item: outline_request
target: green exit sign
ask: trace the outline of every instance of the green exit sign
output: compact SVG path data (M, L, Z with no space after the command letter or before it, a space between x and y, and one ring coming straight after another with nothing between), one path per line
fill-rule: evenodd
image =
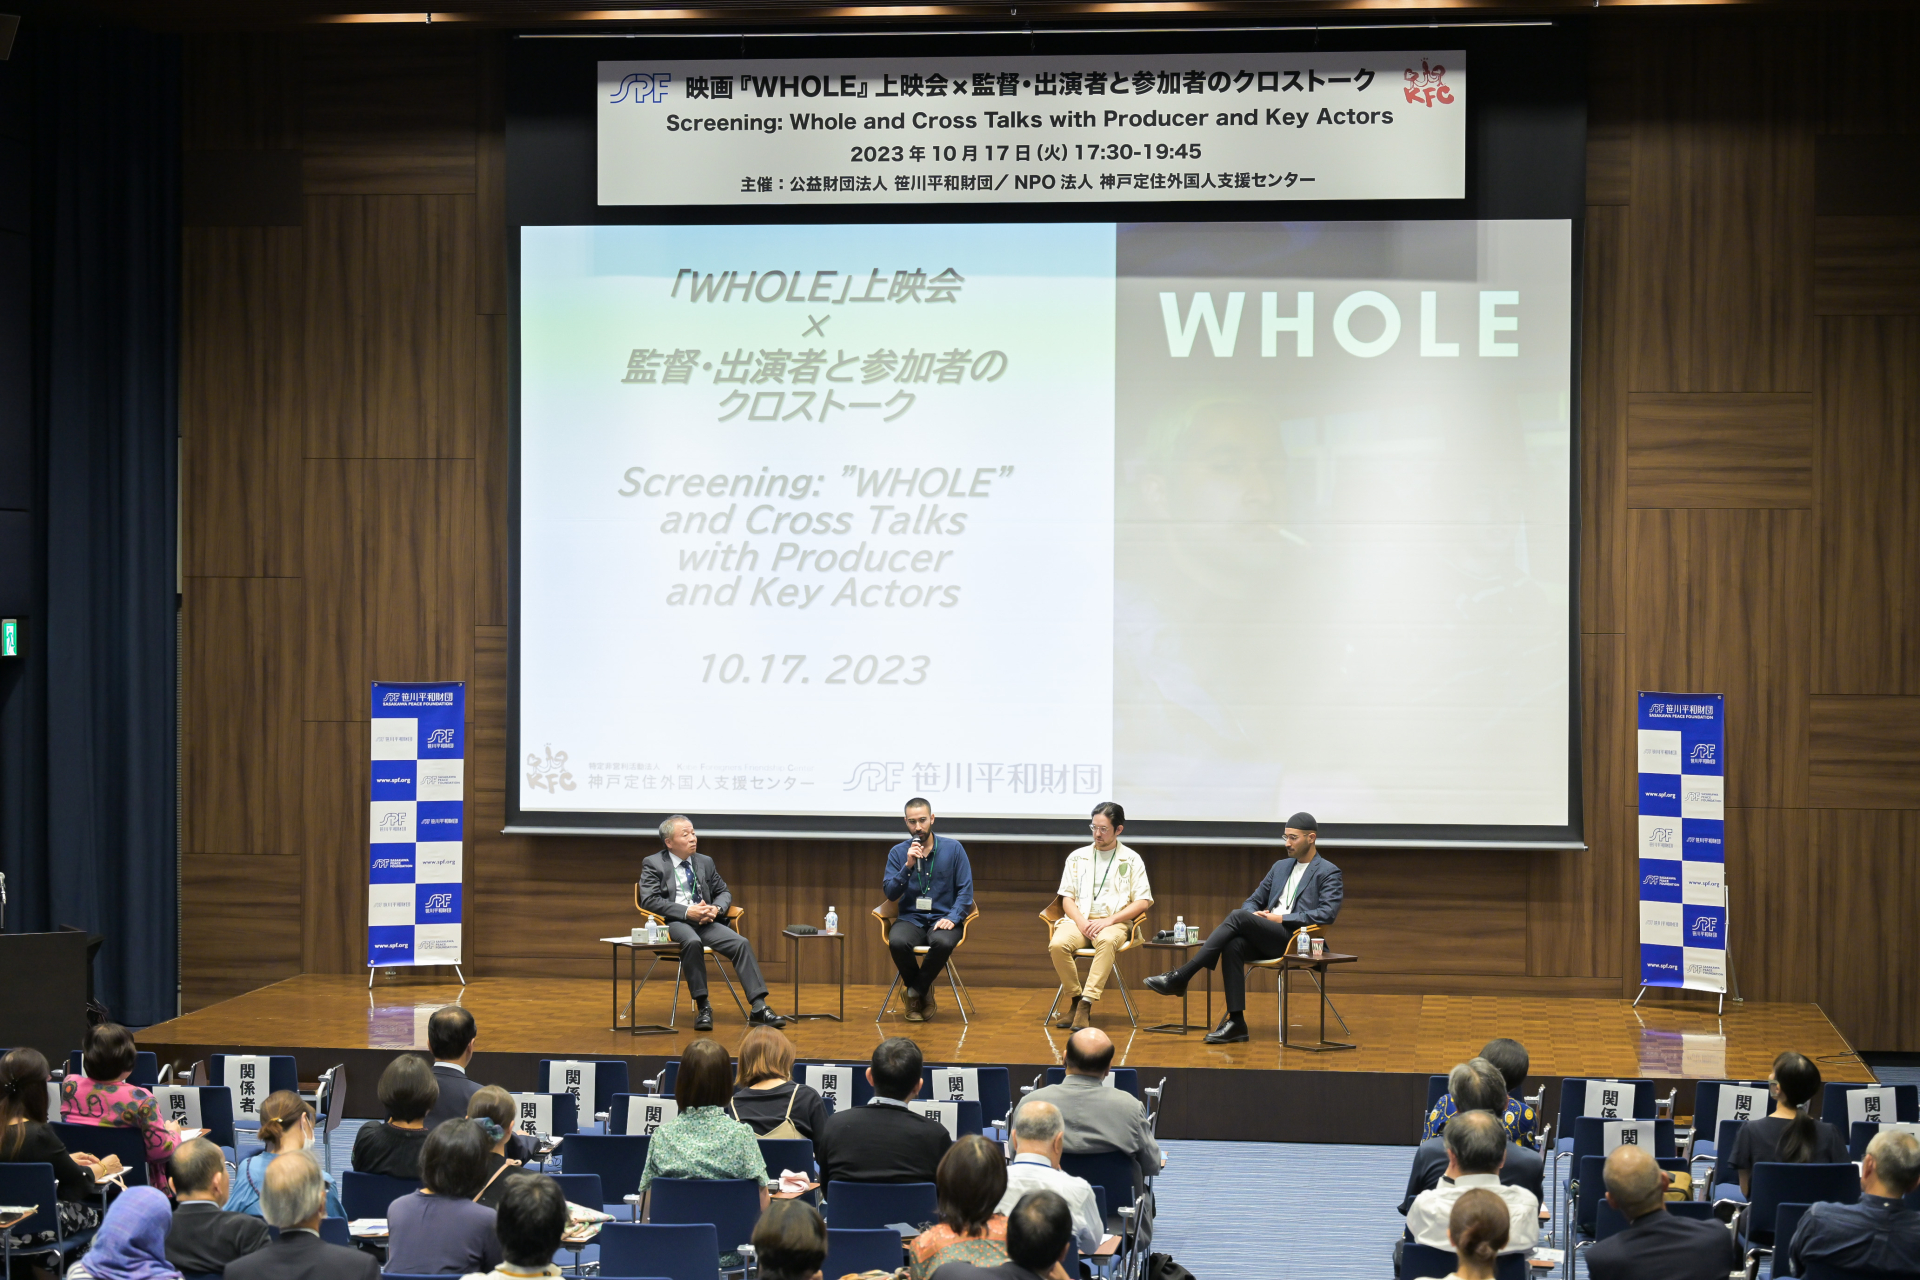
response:
M0 657L17 657L19 653L19 622L16 618L0 619Z

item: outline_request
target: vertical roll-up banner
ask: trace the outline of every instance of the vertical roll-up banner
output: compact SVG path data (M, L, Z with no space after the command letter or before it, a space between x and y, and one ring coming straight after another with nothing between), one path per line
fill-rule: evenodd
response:
M464 682L400 683L375 681L371 693L370 841L367 962L368 966L453 965L461 962L464 764Z
M1724 864L1724 695L1642 692L1638 694L1639 864L1642 985L1676 987L1723 993L1727 990L1727 914Z

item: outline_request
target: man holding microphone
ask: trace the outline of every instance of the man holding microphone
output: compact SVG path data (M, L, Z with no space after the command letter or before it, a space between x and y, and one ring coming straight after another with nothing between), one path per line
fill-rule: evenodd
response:
M915 797L904 806L904 821L911 838L890 849L883 887L887 899L901 903L899 915L889 932L889 947L905 990L907 1021L924 1022L937 1010L933 987L960 938L959 926L966 917L973 901L972 869L961 843L932 833L936 818L927 799ZM924 961L915 955L915 947L928 947Z

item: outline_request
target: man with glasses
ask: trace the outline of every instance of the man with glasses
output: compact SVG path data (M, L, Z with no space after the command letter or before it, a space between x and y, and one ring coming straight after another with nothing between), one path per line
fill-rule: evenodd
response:
M1094 807L1090 824L1092 843L1069 853L1058 888L1064 915L1055 923L1048 951L1068 999L1056 1027L1075 1030L1089 1026L1093 1006L1100 998L1133 922L1152 906L1152 895L1144 863L1139 855L1119 842L1124 823L1124 809L1110 800ZM1090 945L1095 951L1084 986L1079 980L1075 952Z
M1144 983L1157 993L1179 998L1189 982L1203 968L1211 969L1223 959L1222 984L1227 1012L1221 1024L1204 1038L1206 1043L1244 1042L1250 1039L1244 1012L1246 1000L1245 964L1284 955L1298 930L1308 925L1325 927L1337 917L1344 897L1341 871L1316 853L1317 825L1312 815L1301 811L1288 819L1283 836L1289 853L1271 868L1254 894L1219 925L1194 957L1178 969L1147 978Z
M643 909L667 921L669 938L680 947L680 968L696 1007L695 1032L708 1032L714 1027L703 950L708 947L732 962L750 1003L749 1025L778 1028L789 1022L768 1006L766 984L750 941L724 923L733 898L710 856L697 852L698 836L689 817L672 814L658 827L665 848L643 859L638 896Z

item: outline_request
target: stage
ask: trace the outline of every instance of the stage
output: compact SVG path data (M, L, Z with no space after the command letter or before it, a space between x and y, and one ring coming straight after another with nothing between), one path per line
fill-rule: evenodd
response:
M1159 1133L1170 1138L1393 1144L1415 1142L1429 1074L1444 1073L1497 1035L1515 1037L1531 1052L1534 1084L1570 1076L1656 1079L1660 1096L1678 1085L1677 1114L1690 1115L1693 1079L1765 1079L1775 1054L1791 1047L1817 1060L1827 1081L1871 1081L1872 1075L1817 1004L1733 1003L1718 1017L1708 996L1634 1008L1627 999L1341 994L1336 981L1332 994L1352 1033L1329 1019L1329 1036L1359 1045L1348 1052L1310 1053L1277 1044L1278 1003L1270 982L1251 993L1249 1044L1207 1046L1198 1030L1184 1035L1149 1033L1146 1025L1179 1019L1179 1002L1136 990L1141 1028L1131 1028L1116 992L1102 1001L1095 1021L1116 1043L1115 1065L1135 1066L1147 1083L1169 1078ZM678 1033L643 1036L612 1030L608 982L508 977L477 979L465 987L409 973L369 991L363 975L305 975L273 984L138 1032L138 1043L181 1069L215 1052L292 1053L305 1081L340 1062L348 1065L348 1115L377 1116L377 1077L395 1051L426 1048L425 1023L432 1010L456 1001L474 1013L479 1029L472 1077L518 1090L533 1088L539 1058L624 1057L636 1087L694 1038L683 992ZM974 988L974 1021L965 1025L944 987L934 1021L910 1024L896 1013L874 1022L885 987L847 987L845 1023L810 1019L786 1028L804 1060L864 1062L877 1040L895 1034L914 1038L930 1065L992 1064L1012 1066L1016 1086L1061 1059L1066 1034L1043 1023L1051 988ZM1317 1032L1317 1005L1307 978L1297 975L1290 1011L1297 1038ZM715 1039L735 1046L748 1028L722 987L714 993ZM640 1020L667 1020L671 977L641 993ZM835 987L810 984L802 990L803 1012L834 1009ZM790 1014L793 990L782 983L770 993L775 1008ZM1190 990L1191 1021L1204 1016L1203 987Z

